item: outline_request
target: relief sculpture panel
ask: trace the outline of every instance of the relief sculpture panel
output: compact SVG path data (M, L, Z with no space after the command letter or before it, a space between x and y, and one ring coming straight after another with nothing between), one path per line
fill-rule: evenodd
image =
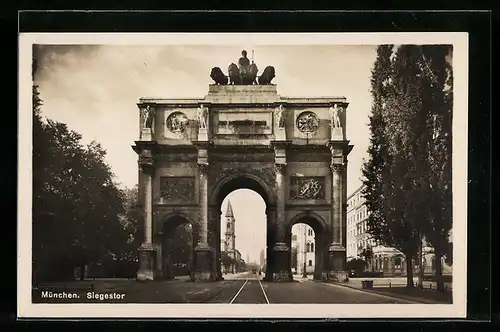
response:
M218 125L215 133L228 135L237 134L256 134L267 135L272 133L272 111L267 112L231 111L220 111L218 113Z
M325 199L325 177L305 177L292 176L290 179L290 195L291 199Z
M160 177L160 192L161 196L164 200L171 201L180 201L188 203L194 203L196 198L195 193L195 177Z

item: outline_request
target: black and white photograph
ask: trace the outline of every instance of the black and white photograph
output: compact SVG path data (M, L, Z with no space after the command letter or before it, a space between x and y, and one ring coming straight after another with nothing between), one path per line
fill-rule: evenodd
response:
M29 317L301 317L305 318L434 317L466 317L467 226L467 33L299 34L20 34L20 82L19 155L20 161L18 283L19 315Z

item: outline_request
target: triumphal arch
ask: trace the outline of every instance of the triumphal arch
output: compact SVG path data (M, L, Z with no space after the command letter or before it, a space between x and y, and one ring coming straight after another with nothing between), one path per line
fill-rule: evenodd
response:
M140 134L133 148L138 155L140 200L144 210L144 240L139 250L138 280L172 278L169 250L171 232L181 223L191 223L193 231L193 268L191 274L192 280L221 280L220 248L221 206L223 199L235 189L250 188L261 195L266 204L267 228L267 258L266 279L272 281L291 281L291 229L295 223L306 223L314 229L316 236L316 267L314 278L343 281L346 276L346 180L347 156L353 147L346 138L346 112L348 104L345 97L293 98L280 96L273 82L274 68L268 65L259 77L257 66L240 60L238 65L230 64L227 77L220 68L213 68L210 75L214 81L203 98L183 99L141 98L138 104L140 111Z

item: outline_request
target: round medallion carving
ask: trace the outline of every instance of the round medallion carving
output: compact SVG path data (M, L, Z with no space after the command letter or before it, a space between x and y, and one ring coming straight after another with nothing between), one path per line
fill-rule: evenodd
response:
M308 111L301 113L297 118L296 123L297 127L301 132L306 133L312 133L316 132L319 126L319 119L315 113L310 111Z
M185 114L181 112L172 112L167 118L166 123L167 129L174 133L183 133L186 131L189 121L189 120Z

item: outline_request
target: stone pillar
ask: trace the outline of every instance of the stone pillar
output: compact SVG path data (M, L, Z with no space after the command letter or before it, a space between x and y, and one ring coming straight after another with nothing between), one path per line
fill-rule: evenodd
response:
M194 263L195 261L194 276L194 280L215 280L214 261L215 258L213 248L210 247L208 243L208 173L207 175L208 168L208 164L200 163L198 164L199 176L199 216L197 231L198 235L198 242L195 248L195 252Z
M266 246L266 267L264 280L269 281L273 281L274 263L274 253L273 249L275 245L276 241L276 230L277 226L276 217L276 211L275 207L267 207L266 212L267 227Z
M344 164L331 164L332 174L332 201L333 205L332 210L332 241L329 246L329 261L330 279L342 282L347 279L348 275L347 271L345 271L346 253L346 249L343 242L342 230L342 223L344 211L343 210L343 178Z
M276 191L277 195L276 200L277 205L276 212L277 219L276 222L276 241L273 248L274 262L273 281L288 281L293 279L290 266L290 250L287 244L286 237L285 199L285 174L286 164L282 163L275 164L276 184Z
M155 255L156 253L155 259L156 263L154 267L154 275L155 279L162 279L163 277L163 271L162 264L163 266L162 250L162 246L161 239L159 235L155 235L155 238L153 242L153 246L155 250Z
M316 280L320 280L322 279L324 264L324 260L323 260L325 244L324 245L325 240L323 234L315 234L315 268L313 278Z
M214 206L209 206L208 212L209 220L209 232L211 236L209 240L209 247L213 248L215 257L214 264L214 269L216 274L217 280L223 280L221 266L221 245L220 241L221 237L220 229L221 225L221 211Z
M153 209L152 194L153 189L152 186L152 178L154 171L154 163L150 151L147 151L146 156L140 158L139 165L143 175L144 201L144 237L143 244L138 248L139 262L139 270L137 273L137 279L142 281L145 280L154 280L154 272L156 264L156 255L152 240L153 232L153 214L152 207Z
M171 280L175 278L171 255L172 245L173 240L172 240L171 236L173 235L170 234L166 234L163 240L164 253L163 258L163 278L166 280Z

